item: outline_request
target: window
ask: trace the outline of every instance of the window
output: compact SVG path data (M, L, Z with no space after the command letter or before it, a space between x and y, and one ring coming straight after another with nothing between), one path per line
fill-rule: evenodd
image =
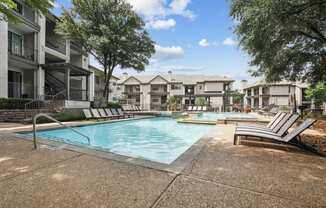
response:
M95 76L95 82L98 86L100 83L100 78L97 76Z
M17 13L22 14L23 14L23 8L22 4L14 0L12 1L16 4L16 8L14 9Z
M159 91L159 87L155 86L156 87L152 87L152 91Z
M172 84L171 87L172 90L180 90L181 88L182 87L178 84Z
M199 90L202 90L203 88L203 86L201 85L199 85Z
M152 101L153 103L157 103L161 101L157 98L153 98Z
M8 31L8 51L13 54L22 56L23 54L22 48L23 42L22 36L12 32Z

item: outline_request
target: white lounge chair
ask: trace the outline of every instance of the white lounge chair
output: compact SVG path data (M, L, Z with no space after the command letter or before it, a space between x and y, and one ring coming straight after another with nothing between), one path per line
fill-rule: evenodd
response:
M274 135L275 134L278 136L284 136L291 127L297 120L299 117L299 115L295 114L286 114L289 115L289 119L287 115L283 120L285 120L284 124L282 120L282 122L279 123L283 123L280 127L281 128L276 127L273 129L269 129L263 130L264 129L259 129L247 128L249 129L243 128L236 128L236 131L248 131L260 133L265 133Z
M192 106L188 106L187 111L192 111L193 107Z
M238 125L237 128L248 128L267 129L271 129L275 128L275 126L279 124L281 121L286 115L286 113L279 112L276 116L274 116L272 120L265 126L266 125Z
M297 144L301 142L296 138L303 132L310 127L317 121L312 119L306 119L302 124L297 127L291 132L285 136L280 136L276 134L266 133L259 132L247 131L239 130L235 132L234 137L234 145L237 145L238 143L238 139L240 136L251 137L256 137L269 140L276 141L284 143L288 143Z
M117 116L113 115L110 109L109 108L105 108L105 112L107 113L108 117L112 119L119 118L119 116Z
M202 106L198 106L197 109L199 111L203 111L203 107Z
M101 117L104 118L109 118L109 117L105 111L103 110L105 109L100 109L102 108L98 109L98 111Z
M84 109L82 110L84 115L86 119L94 119L93 115L92 115L90 110L88 109Z
M207 106L203 106L202 110L205 112L207 111Z
M94 118L99 119L101 119L102 118L99 113L97 109L95 109L91 108L91 112Z

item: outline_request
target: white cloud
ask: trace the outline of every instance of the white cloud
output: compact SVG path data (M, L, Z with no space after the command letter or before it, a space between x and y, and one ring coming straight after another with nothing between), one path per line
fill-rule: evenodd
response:
M147 22L146 27L148 28L152 28L157 30L164 29L170 29L175 27L176 25L176 21L173 19L169 19L167 20L154 20Z
M223 45L230 46L232 46L237 45L237 41L231 38L227 38L223 41Z
M182 47L178 46L164 47L157 45L155 45L155 49L156 51L152 58L152 62L162 61L167 60L183 58L184 54L184 51Z
M170 4L169 6L172 11L174 14L178 14L185 17L192 19L196 18L192 11L188 10L187 8L188 6L191 2L191 0L173 0Z
M201 40L200 40L198 44L200 45L198 46L204 47L208 47L210 45L207 39L203 39Z
M191 10L187 9L189 5L191 2L191 0L172 0L168 5L168 1L164 0L124 0L127 2L131 4L132 5L134 10L139 14L143 16L148 26L158 21L161 21L160 24L165 24L163 25L165 26L156 28L152 27L148 27L150 28L159 29L166 29L166 25L168 22L171 26L172 22L170 18L167 23L165 19L173 15L182 16L187 18L191 20L195 19L195 15Z
M198 43L198 45L202 47L217 46L218 44L216 41L212 42L210 42L206 39L201 39Z

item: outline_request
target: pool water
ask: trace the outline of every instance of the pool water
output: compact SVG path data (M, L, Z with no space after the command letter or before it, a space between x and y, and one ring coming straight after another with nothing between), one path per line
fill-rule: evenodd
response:
M208 132L211 126L205 125L179 124L173 118L157 117L159 118L144 119L92 125L77 127L75 129L91 138L91 145L88 145L87 139L68 129L58 129L41 131L37 132L37 137L46 139L59 141L72 144L75 144L92 148L104 150L121 155L145 159L152 161L166 164L170 164L175 160Z
M198 114L193 118L191 119L201 120L216 121L218 119L234 118L247 119L252 119L256 118L252 115L251 115L244 113L226 112L224 113L202 113Z

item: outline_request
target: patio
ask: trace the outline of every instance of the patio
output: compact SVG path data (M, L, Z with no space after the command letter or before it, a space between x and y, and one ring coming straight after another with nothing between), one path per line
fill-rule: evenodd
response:
M32 150L32 143L26 140L15 138L11 132L0 130L0 207L114 207L153 207L157 208L190 207L309 207L323 207L326 203L326 158L319 157L289 146L279 146L262 144L254 145L249 142L245 145L232 146L234 126L230 125L218 125L210 132L211 140L201 150L194 160L188 164L184 170L179 173L169 172L90 155L65 149L65 146L55 148L44 145L37 151Z

